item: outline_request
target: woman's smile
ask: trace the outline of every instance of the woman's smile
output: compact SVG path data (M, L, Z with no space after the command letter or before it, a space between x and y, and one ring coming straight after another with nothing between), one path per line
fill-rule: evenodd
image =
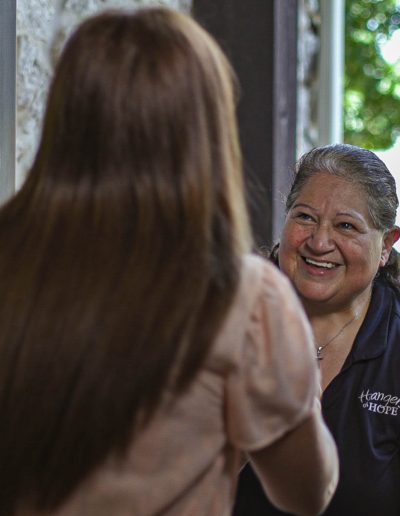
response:
M302 262L304 262L304 272L313 276L322 277L330 277L335 274L337 274L340 264L331 261L312 258L300 255Z
M312 303L324 301L340 305L346 305L361 295L371 283L382 263L382 250L384 246L383 233L374 227L364 193L359 186L326 172L321 172L308 180L302 188L296 201L288 213L282 236L279 253L280 268L287 274L305 303Z

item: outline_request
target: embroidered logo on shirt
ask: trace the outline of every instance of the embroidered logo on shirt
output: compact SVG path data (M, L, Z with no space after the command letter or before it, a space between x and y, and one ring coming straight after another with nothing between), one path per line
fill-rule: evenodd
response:
M364 408L372 412L380 414L384 414L392 416L397 416L400 409L400 397L378 391L372 392L368 389L364 393L364 389L358 398Z

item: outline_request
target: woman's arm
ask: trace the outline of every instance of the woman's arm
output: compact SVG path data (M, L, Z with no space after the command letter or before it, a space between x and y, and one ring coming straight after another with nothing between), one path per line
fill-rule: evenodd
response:
M320 410L317 406L311 416L294 429L272 444L259 451L249 453L250 459L270 500L280 509L293 514L305 516L314 516L321 513L329 503L336 488L338 480L338 458L335 444L322 419Z

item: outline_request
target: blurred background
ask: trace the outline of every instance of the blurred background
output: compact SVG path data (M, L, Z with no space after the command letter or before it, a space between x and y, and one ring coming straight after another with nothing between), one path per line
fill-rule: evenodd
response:
M135 9L142 6L165 5L193 14L217 39L232 61L240 82L238 112L250 211L258 245L271 245L279 233L283 220L283 200L291 180L294 161L305 151L317 145L342 141L371 149L381 157L395 176L400 190L400 0L110 0L0 0L0 200L6 200L24 181L36 150L48 86L56 60L67 36L83 18L107 8Z

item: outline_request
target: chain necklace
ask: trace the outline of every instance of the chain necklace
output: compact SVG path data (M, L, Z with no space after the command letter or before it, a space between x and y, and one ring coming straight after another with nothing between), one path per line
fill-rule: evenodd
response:
M359 314L355 314L350 320L346 322L342 328L330 339L324 344L318 346L316 352L317 356L316 357L318 361L321 361L323 358L322 354L326 347L330 344L343 333L345 329L357 319Z

